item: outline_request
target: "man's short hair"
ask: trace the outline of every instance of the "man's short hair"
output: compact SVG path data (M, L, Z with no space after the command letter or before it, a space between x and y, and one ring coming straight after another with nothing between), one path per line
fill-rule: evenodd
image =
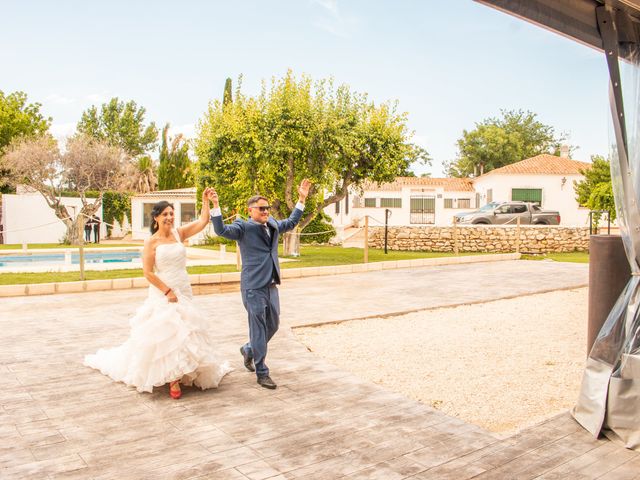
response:
M257 201L264 200L268 202L268 199L265 197L260 195L257 195L250 197L247 202L247 207L249 207L253 206L259 202Z

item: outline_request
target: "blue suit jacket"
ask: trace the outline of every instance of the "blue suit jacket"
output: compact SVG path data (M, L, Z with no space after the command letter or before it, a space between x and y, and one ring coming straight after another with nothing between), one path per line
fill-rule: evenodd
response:
M225 238L237 241L240 248L242 261L241 280L241 289L245 290L265 287L273 281L280 284L280 270L278 258L278 240L279 234L294 229L302 217L303 212L299 209L295 208L288 219L282 221L278 221L270 217L267 223L271 238L268 237L262 224L250 220L237 219L231 224L224 225L220 215L210 217L216 234Z

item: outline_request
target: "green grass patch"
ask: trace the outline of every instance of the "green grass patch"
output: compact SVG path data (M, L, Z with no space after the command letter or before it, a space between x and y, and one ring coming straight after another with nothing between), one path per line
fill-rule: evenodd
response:
M589 252L570 252L568 253L554 253L535 255L528 254L526 255L522 255L521 259L526 260L551 260L559 262L582 263L589 263Z
M74 272L55 272L33 273L6 273L0 274L0 285L29 284L80 281L80 273L76 271ZM85 280L95 280L125 278L142 277L143 273L142 269L123 269L121 270L99 271L85 271ZM186 268L189 274L215 273L236 272L236 265L220 265L218 266L195 266Z
M281 268L292 268L313 267L350 264L363 263L364 254L364 250L359 248L348 248L328 246L306 246L302 245L300 251L300 257L283 257L291 260L281 264ZM369 249L368 254L369 262L407 260L423 258L434 258L449 257L456 256L452 253L415 251L392 251L390 249L386 255L382 249ZM474 255L472 253L461 253L460 256ZM280 247L280 255L283 251Z

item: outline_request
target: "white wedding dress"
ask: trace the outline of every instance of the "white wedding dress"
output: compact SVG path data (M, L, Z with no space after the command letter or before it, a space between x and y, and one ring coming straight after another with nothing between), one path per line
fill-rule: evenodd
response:
M216 388L224 376L233 369L217 356L214 343L208 332L210 322L199 311L193 301L193 296L186 268L186 249L179 240L179 233L174 230L177 243L157 245L155 259L155 272L172 290L178 298L178 303L170 303L160 290L150 285L147 299L130 320L130 336L123 344L109 349L100 349L97 353L85 356L84 364L100 371L114 380L136 388L140 392L152 392L153 388L179 379L183 385L194 385L203 389Z

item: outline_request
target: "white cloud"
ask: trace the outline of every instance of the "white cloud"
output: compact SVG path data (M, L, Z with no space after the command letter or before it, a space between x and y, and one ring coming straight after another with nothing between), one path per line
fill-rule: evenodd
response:
M96 103L105 103L111 98L108 92L101 92L99 93L93 93L86 96L85 95L85 99L91 102Z
M314 0L314 4L315 3L329 11L332 14L337 17L339 17L337 0Z
M70 104L76 102L76 99L67 97L64 96L56 93L54 93L49 95L44 99L48 103L63 105Z
M330 33L335 36L345 38L350 36L353 29L357 22L354 17L346 17L341 13L337 0L312 0L314 4L322 8L324 12L323 18L317 19L314 23L315 26Z

